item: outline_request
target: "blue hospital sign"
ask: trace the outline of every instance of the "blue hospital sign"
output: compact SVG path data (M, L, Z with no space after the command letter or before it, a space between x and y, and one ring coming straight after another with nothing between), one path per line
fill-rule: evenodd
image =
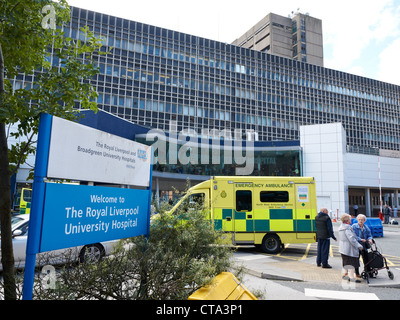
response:
M23 294L23 299L32 299L33 283L35 268L36 253L143 235L149 236L152 169L152 148L142 144L56 117L41 113L39 128L31 211L27 244ZM118 185L141 187L134 189L51 183L45 182L46 178L105 183Z
M57 184L47 183L43 219L42 238L40 248L41 252L105 241L133 237L146 234L148 218L149 199L147 190L124 189L116 188Z

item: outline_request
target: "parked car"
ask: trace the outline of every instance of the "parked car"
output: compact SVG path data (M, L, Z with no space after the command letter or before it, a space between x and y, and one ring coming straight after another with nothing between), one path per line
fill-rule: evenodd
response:
M103 257L111 254L114 246L118 240L110 241L85 245L71 248L63 249L37 254L36 261L36 265L56 264L71 261L75 261L92 263L101 260ZM15 266L22 269L25 265L26 247L27 243L29 222L29 214L12 215L13 250L14 252ZM0 261L0 270L2 270L2 265Z

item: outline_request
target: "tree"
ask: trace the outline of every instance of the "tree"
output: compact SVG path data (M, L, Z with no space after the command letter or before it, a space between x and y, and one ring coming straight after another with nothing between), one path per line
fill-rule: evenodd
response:
M34 149L31 145L34 137L38 130L39 115L43 112L69 119L75 119L78 113L75 108L78 103L84 108L96 109L96 102L97 94L89 81L98 71L94 64L95 54L100 54L101 40L97 38L86 28L80 31L86 33L86 42L65 37L64 33L60 27L70 19L70 11L66 0L60 0L56 3L49 0L2 0L0 4L0 214L1 236L1 260L3 267L5 299L16 299L16 293L14 271L14 259L12 250L10 176L17 170L19 166ZM30 75L34 74L33 81L29 86L15 90L12 86L11 79L23 73ZM17 130L11 134L15 139L26 135L26 142L15 144L9 150L7 140L7 126L15 124Z

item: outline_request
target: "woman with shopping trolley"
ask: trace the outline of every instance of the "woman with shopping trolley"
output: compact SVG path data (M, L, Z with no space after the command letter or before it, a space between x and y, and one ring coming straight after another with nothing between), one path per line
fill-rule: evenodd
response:
M353 224L352 227L357 237L357 241L363 246L363 250L360 253L362 257L364 265L366 266L366 271L369 275L369 277L376 277L371 271L371 269L368 264L368 250L373 243L373 239L371 231L369 227L365 223L366 219L367 219L365 215L361 214L357 216L357 223ZM358 278L361 278L359 271L359 267L355 269L357 279Z

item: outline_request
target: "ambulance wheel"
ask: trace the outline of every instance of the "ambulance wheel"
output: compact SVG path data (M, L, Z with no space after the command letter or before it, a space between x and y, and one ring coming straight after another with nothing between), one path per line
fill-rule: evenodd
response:
M265 253L274 254L279 252L281 248L281 241L279 237L275 234L268 234L264 236L261 246L261 251Z

